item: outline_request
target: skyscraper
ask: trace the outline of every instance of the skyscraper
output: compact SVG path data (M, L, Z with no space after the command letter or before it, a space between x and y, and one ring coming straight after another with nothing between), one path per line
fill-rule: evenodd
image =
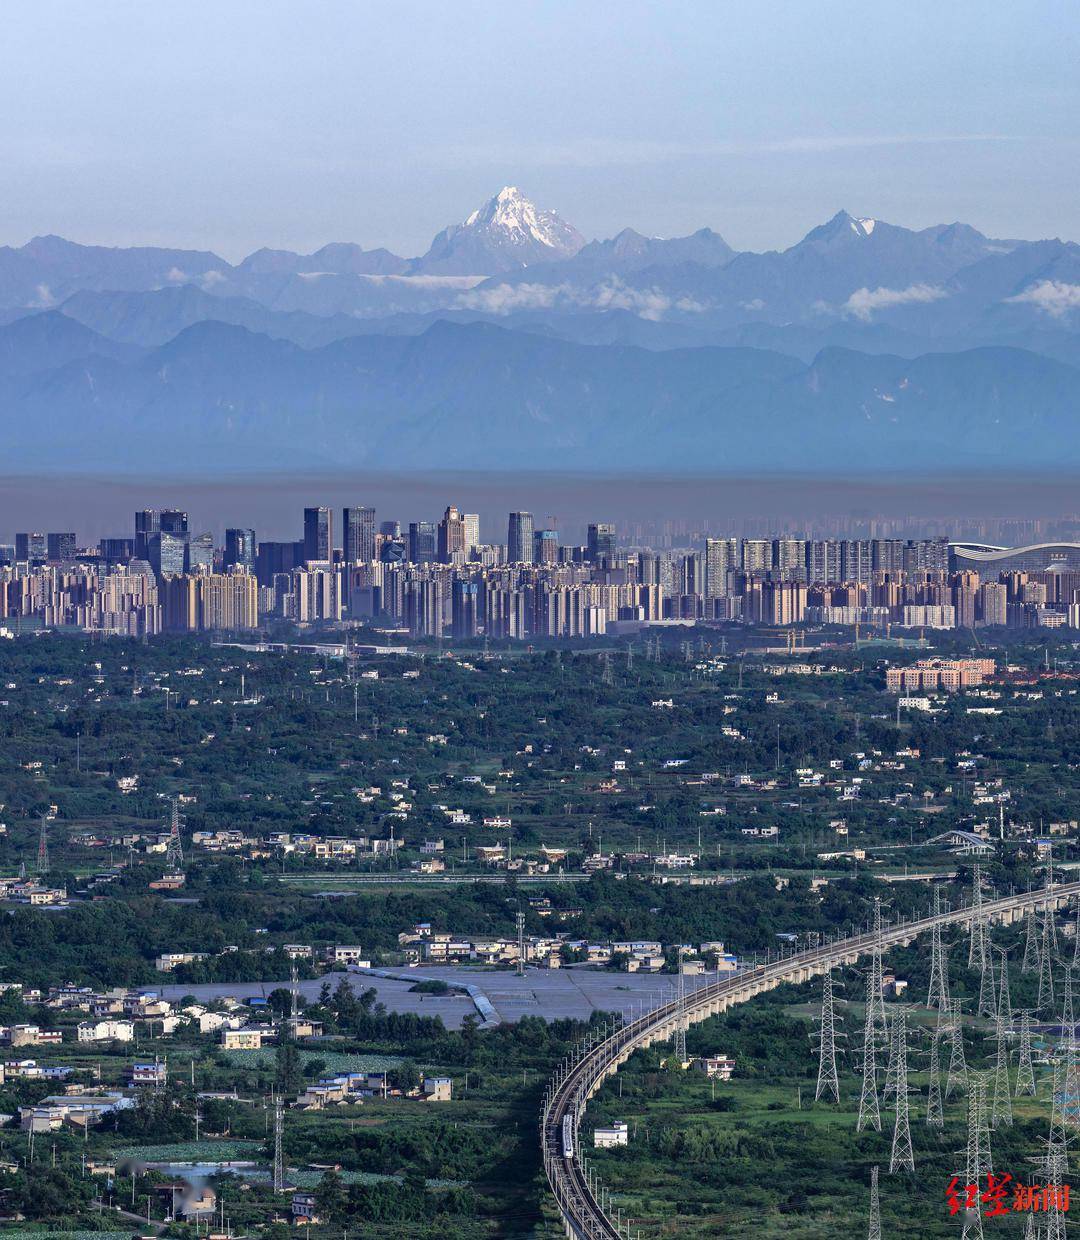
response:
M514 511L509 514L507 549L507 558L509 563L533 563L533 544L534 525L532 513L524 511Z
M438 559L444 563L452 562L456 554L464 556L467 552L465 524L464 517L455 506L449 506L446 510L443 518L438 527Z
M15 560L20 561L44 561L47 557L47 541L45 533L15 533Z
M558 531L554 529L544 529L534 532L533 562L541 564L553 564L558 562L559 556L559 550Z
M614 555L616 548L616 529L614 523L592 523L588 525L587 546L587 558L595 564L602 557L608 557Z
M344 507L342 514L342 537L344 561L349 564L370 563L375 559L375 509L371 507Z
M465 512L462 516L464 527L464 547L466 558L471 558L476 547L480 546L480 521L479 514Z
M304 509L304 561L309 562L327 562L332 560L334 551L332 511L329 507L309 507Z
M235 567L245 568L250 574L255 572L256 545L255 530L248 528L228 528L225 532L225 541L223 567L227 571Z
M50 561L67 563L74 561L76 553L76 536L74 532L61 532L47 534L47 557Z
M436 559L437 551L436 528L434 523L426 521L410 522L409 529L409 536L408 559L415 564L431 562Z

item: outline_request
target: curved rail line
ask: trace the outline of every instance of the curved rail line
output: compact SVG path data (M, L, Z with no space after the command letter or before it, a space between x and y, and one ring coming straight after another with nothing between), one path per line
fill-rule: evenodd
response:
M588 1040L559 1068L549 1082L542 1109L540 1131L545 1171L568 1237L572 1240L631 1240L630 1224L609 1212L605 1189L597 1183L581 1154L578 1128L588 1100L634 1051L671 1039L681 1018L688 1024L699 1022L785 982L803 982L838 965L853 963L873 948L874 934L868 932L829 942L698 988L684 997L681 1017L677 1000L664 1004L594 1040ZM1044 907L1049 900L1056 908L1080 893L1080 881L984 902L980 908L987 921L1012 924L1033 907ZM882 927L881 947L905 945L934 926L971 923L971 906Z

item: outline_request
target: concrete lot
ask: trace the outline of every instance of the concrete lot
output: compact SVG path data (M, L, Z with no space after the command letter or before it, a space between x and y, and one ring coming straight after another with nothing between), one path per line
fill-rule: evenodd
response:
M298 982L299 994L314 1000L325 981L333 988L344 978L357 990L375 986L379 1000L391 1011L441 1017L448 1028L458 1028L467 1014L477 1012L473 1001L464 994L441 996L412 993L409 987L424 978L438 978L452 985L472 984L484 992L501 1020L513 1022L525 1015L538 1015L548 1019L566 1018L587 1019L592 1011L618 1011L629 1017L674 997L674 975L642 975L579 967L558 970L528 969L524 978L508 971L487 970L462 966L445 966L394 971L396 978L368 976L362 973L330 973L319 979ZM288 980L247 983L188 985L164 984L153 989L169 1000L192 994L201 1001L229 996L240 998L268 995L272 989L289 986ZM686 978L687 992L712 978Z

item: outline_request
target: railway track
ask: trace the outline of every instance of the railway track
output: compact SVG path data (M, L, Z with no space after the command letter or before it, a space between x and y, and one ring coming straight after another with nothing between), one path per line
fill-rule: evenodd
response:
M837 965L853 963L872 950L876 937L870 932L837 939L698 988L684 998L681 1016L678 999L662 1005L629 1022L597 1032L558 1069L549 1082L541 1114L540 1133L545 1171L568 1238L572 1240L632 1240L632 1228L616 1209L614 1215L606 1191L592 1173L581 1149L578 1128L588 1100L634 1051L670 1039L680 1019L691 1025L785 982L803 982ZM981 913L988 921L1010 924L1034 907L1043 907L1049 899L1057 907L1080 894L1080 882L1053 885L1052 889L1011 895L982 903ZM880 942L883 949L905 944L937 925L967 925L973 918L970 906L882 927Z

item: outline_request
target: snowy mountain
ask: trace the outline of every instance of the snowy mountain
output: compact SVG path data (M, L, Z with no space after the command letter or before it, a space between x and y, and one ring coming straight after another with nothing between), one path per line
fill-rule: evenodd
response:
M461 224L451 225L436 236L426 254L411 264L410 275L491 275L517 271L524 267L570 258L585 245L585 239L554 212L538 208L515 187L505 187Z

